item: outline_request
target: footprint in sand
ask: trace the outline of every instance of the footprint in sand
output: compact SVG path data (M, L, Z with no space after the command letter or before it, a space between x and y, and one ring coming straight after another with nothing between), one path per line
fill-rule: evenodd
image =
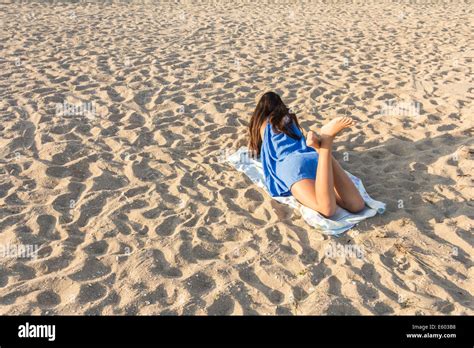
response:
M37 303L39 307L44 308L51 308L57 306L61 303L61 299L60 295L55 292L51 290L47 290L39 293L36 298Z

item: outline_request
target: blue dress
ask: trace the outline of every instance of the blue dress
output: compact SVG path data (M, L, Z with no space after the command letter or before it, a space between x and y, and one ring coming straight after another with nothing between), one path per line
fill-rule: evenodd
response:
M302 133L294 123L291 124L292 129L300 138L299 140L290 137L283 133L275 133L271 125L268 121L264 131L264 136L261 149L261 157L265 179L265 183L268 190L272 197L281 196L291 196L291 186L295 183L303 179L315 179L318 160L318 153L313 148L306 146L306 141Z

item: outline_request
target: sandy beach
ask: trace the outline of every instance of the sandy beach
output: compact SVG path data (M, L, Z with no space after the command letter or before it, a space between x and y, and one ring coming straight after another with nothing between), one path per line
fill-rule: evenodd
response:
M164 3L149 1L113 2L1 2L0 7L0 315L36 314L135 315L341 315L474 314L473 247L474 206L473 73L473 7L470 1L294 1L288 2L215 1ZM346 170L361 178L371 196L388 204L386 212L361 223L339 238L325 236L308 225L296 211L271 199L269 195L223 159L247 143L247 123L260 95L271 90L279 93L297 116L304 131L316 130L337 115L350 115L358 124L337 138L334 154Z

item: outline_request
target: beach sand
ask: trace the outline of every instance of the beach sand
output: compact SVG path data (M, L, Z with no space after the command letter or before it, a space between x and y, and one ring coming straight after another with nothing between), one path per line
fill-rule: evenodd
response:
M0 314L197 314L289 314L330 315L473 314L473 111L472 4L466 1L417 2L359 1L295 2L291 4L239 2L125 3L6 3L0 4L0 252ZM296 113L304 130L316 130L337 115L351 115L358 124L337 138L334 155L345 168L362 179L370 195L388 204L386 213L363 222L340 238L326 237L307 225L297 211L278 203L222 159L247 143L247 126L258 97L267 90L275 90ZM34 255L22 253L29 246Z

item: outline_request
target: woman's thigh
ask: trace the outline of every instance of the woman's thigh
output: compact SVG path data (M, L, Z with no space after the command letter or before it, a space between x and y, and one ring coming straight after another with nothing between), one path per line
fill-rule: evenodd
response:
M317 211L316 196L315 184L315 180L311 179L302 179L292 185L291 190L292 195L302 204L312 209ZM340 207L343 203L339 195L335 191L336 202Z
M311 179L303 179L298 181L292 185L290 189L293 196L302 204L312 209L316 210L316 201L315 184L315 180Z

